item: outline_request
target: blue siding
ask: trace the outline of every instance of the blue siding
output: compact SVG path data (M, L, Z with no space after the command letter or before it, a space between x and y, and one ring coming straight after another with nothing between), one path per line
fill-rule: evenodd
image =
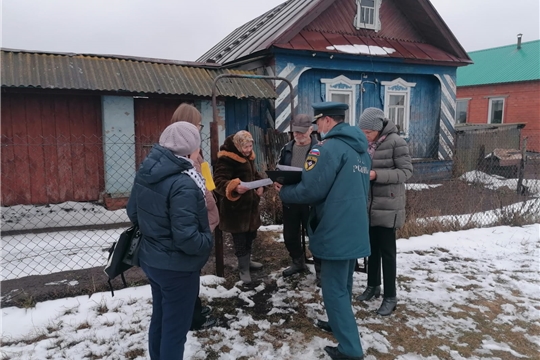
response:
M412 156L416 158L437 158L441 95L439 79L432 75L393 73L378 73L374 74L366 71L367 77L362 77L362 72L327 70L312 70L305 71L301 76L298 85L298 102L297 113L303 113L312 114L311 104L316 102L325 101L325 85L321 83L321 79L331 79L341 75L353 80L363 80L365 90L362 94L359 84L357 88L356 111L357 122L362 110L368 107L384 108L384 87L379 84L383 81L391 81L397 78L401 78L408 82L416 83L415 87L411 89L411 106L410 115L409 142Z
M225 105L225 113L226 137L241 130L247 130L249 123L265 129L269 127L266 117L267 109L269 109L269 104L267 100L243 99L237 99L235 98L226 100Z

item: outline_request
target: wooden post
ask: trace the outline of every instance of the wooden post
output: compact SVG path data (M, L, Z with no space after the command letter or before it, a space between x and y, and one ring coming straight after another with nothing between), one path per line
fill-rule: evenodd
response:
M523 195L524 193L523 185L523 181L525 166L526 155L527 141L527 137L524 137L522 142L521 151L521 158L518 173L518 179L517 188L516 190L518 195Z

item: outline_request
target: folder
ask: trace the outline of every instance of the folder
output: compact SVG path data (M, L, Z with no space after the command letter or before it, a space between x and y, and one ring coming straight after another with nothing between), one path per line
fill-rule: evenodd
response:
M271 170L267 170L266 173L271 180L279 183L283 185L287 185L296 184L300 182L302 173L301 171L293 171Z

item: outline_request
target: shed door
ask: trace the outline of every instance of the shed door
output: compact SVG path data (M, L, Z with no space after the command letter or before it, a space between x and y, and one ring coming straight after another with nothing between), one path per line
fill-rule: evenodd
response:
M57 95L3 92L2 96L1 157L2 172L1 176L2 206L60 203L67 201L97 201L104 186L103 157L101 135L101 104L99 96Z
M177 108L183 101L178 99L136 98L134 103L135 111L135 126L136 148L136 161L137 167L144 159L153 145L159 141L159 137L161 133L170 123L173 114Z

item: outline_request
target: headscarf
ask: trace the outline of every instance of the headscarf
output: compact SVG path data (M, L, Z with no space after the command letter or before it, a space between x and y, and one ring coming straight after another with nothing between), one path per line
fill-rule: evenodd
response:
M240 153L242 153L242 148L250 142L253 143L254 141L252 136L248 131L242 130L236 133L233 137L233 142L235 146Z

